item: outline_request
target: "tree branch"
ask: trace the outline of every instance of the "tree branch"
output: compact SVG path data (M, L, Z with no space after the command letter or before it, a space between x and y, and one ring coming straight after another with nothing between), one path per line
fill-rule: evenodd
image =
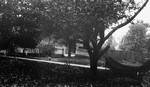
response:
M125 22L113 28L113 30L108 33L104 40L104 42L117 30L122 27L126 25L132 21L141 11L146 5L147 4L149 0L146 0L145 2L139 10L129 19Z
M96 46L96 40L95 42L92 38L91 42L94 49Z
M89 45L90 44L85 43L84 45L85 45L89 55L90 57L92 54L92 50Z
M102 56L110 47L108 44L102 51L99 55L100 56Z
M104 43L105 42L105 38L101 38L99 42L98 43L97 48L100 49Z
M92 50L90 46L89 39L89 37L87 37L85 41L84 40L83 44L86 48L88 52L89 56L91 56L92 52Z

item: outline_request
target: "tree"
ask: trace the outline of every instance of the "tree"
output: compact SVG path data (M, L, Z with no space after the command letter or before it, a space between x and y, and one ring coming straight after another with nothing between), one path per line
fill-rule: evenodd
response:
M2 15L0 22L1 22L0 27L1 27L0 32L2 37L1 42L2 40L3 44L1 44L4 48L2 49L10 49L15 50L15 47L30 48L35 48L40 41L40 29L39 29L41 25L40 24L42 16L41 13L38 12L33 9L29 2L27 4L26 0L18 1L12 1L8 2L7 0L5 1L1 1L2 11L1 13ZM8 9L9 11L9 12L7 11ZM12 9L9 9L10 8Z
M147 39L146 36L147 28L147 24L146 24L142 22L139 22L132 24L129 26L130 30L128 31L126 37L125 35L122 41L122 45L121 43L120 48L121 49L124 51L131 51L132 53L132 58L136 63L136 55L133 53L138 52L145 52L146 50L146 43Z
M65 44L69 49L68 53L68 57L72 56L71 55L71 50L74 45L75 47L74 43L75 44L78 32L76 32L77 30L77 26L78 28L76 21L76 17L74 16L75 12L74 8L73 7L74 3L73 0L68 0L70 1L64 0L60 0L62 1L56 0L53 0L44 2L41 3L46 3L46 7L43 8L47 8L49 9L44 9L43 12L48 15L49 15L49 19L53 21L51 21L51 27L44 31L48 34L47 35L50 35L52 31L53 32L52 34L56 36L56 39L63 39L63 40ZM51 30L49 33L46 31ZM51 36L47 36L49 37Z
M150 57L149 52L150 54L150 33L149 35L148 33L146 42L147 54L148 59ZM150 27L148 23L147 25L149 27Z
M51 36L50 38L46 38L41 41L39 45L38 43L38 46L41 56L50 56L50 57L54 54L55 50L55 47L56 43L55 39Z
M146 45L147 47L147 52L148 54L147 56L149 59L150 55L150 38L148 38L147 41Z
M102 57L105 52L109 49L109 45L104 48L102 47L104 43L115 31L131 22L147 4L149 0L147 0L141 5L140 3L136 2L133 0L129 0L125 1L121 0L60 0L50 0L47 6L44 12L49 15L50 18L54 21L56 21L56 25L58 25L54 27L59 27L54 30L55 32L65 34L69 34L63 31L72 31L72 29L76 32L68 32L72 35L76 35L81 39L89 54L90 58L90 68L93 74L96 74L97 70L97 65L98 59ZM111 28L111 30L106 36L105 34L105 30L109 28ZM73 27L68 27L74 25L77 27L74 30Z
M127 32L126 37L125 35L122 41L122 45L121 43L120 49L124 50L125 51L141 52L145 52L144 51L146 44L146 38L147 40L146 35L147 29L147 25L142 22L139 22L132 24L128 27L131 29Z
M63 34L62 37L66 37L64 36L67 35L72 38L72 37L77 36L82 42L86 48L89 54L90 58L90 68L93 74L93 75L97 73L97 65L98 61L104 54L109 48L109 46L104 47L103 49L103 45L105 42L115 31L131 22L140 12L146 5L147 4L149 0L145 0L144 4L143 2L138 3L137 1L132 0L31 0L31 2L33 1L33 8L40 13L46 16L51 22L50 30L52 30L54 34L58 35L59 34ZM111 28L111 30L106 36L105 34L105 30L109 28Z
M41 16L40 15L36 13L30 13L32 14L28 13L21 13L19 18L16 18L15 22L14 23L14 27L15 25L16 29L19 29L15 32L18 32L16 36L18 36L14 39L16 39L16 43L19 47L26 48L35 48L40 41L41 41L40 38L40 34L41 30L37 30L39 27L40 29L39 19L37 18Z
M139 13L145 6L147 4L148 0L146 0L144 4L140 7L132 0L128 1L130 2L125 2L121 0L99 0L89 0L85 1L81 0L76 0L76 8L77 14L79 18L79 22L77 23L81 24L81 31L80 31L82 34L83 43L87 50L89 54L90 58L90 68L93 74L96 74L97 70L97 65L98 59L102 57L105 52L109 49L109 45L104 48L102 47L104 43L115 31L131 22ZM112 29L106 36L105 34L105 30L112 25L111 29ZM131 13L134 13L134 15L129 14Z

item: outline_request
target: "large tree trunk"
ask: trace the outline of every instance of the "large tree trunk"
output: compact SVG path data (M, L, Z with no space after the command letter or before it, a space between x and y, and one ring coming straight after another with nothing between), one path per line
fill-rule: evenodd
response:
M90 65L91 73L94 75L98 74L97 73L98 60L104 55L106 51L109 51L107 50L111 47L109 45L107 46L102 50L98 50L98 49L91 54L90 55Z
M94 57L94 55L90 57L90 69L92 74L95 75L97 74L97 71L98 59L96 55Z
M91 73L95 75L97 74L97 68L99 56L99 50L97 50L96 47L93 51L93 54L91 54L90 59L90 65Z

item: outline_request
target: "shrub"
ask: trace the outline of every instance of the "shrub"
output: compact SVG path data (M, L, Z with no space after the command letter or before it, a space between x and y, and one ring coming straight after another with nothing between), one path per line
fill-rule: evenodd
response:
M52 44L45 44L47 45L43 45L39 47L39 49L42 57L43 56L52 56L54 54L55 50L55 46Z

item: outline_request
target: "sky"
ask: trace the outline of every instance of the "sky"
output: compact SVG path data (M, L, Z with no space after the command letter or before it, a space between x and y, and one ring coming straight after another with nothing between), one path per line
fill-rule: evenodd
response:
M142 11L136 16L135 21L138 20L143 20L144 23L149 23L150 25L150 1L149 1ZM126 35L126 34L129 29L129 25L124 26L123 28L121 28L114 33L113 35L117 43L119 44L122 39L123 36Z

